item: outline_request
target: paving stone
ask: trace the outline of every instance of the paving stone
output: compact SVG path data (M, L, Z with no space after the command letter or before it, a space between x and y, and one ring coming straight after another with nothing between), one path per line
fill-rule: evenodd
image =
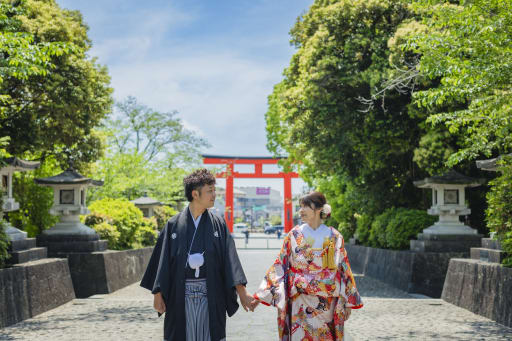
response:
M372 278L356 275L356 282L366 304L361 310L354 310L346 325L347 336L345 341L374 340L512 340L512 330L487 319L438 299L430 299L420 295L411 295ZM162 340L163 318L158 318L152 307L152 295L136 283L108 295L94 295L87 299L76 299L55 309L9 327L0 330L0 340L72 341L76 340L101 341L119 341ZM233 318L228 318L227 327L227 341L262 341L277 340L277 311L273 308L261 305L253 312L246 312L241 309ZM272 264L278 254L278 250L238 250L249 281L248 289L251 293L255 291L268 267Z

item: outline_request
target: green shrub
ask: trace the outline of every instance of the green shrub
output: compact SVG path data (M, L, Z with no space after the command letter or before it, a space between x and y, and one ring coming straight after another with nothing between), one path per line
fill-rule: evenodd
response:
M158 230L162 230L165 226L168 220L178 213L178 211L172 207L166 206L160 206L155 208L154 213L154 217L155 217Z
M391 220L394 216L396 208L389 208L379 215L375 217L374 221L372 222L370 232L369 239L369 243L371 247L385 248L387 247L386 236L386 230Z
M496 232L498 238L501 242L503 248L509 255L503 262L504 265L512 267L512 157L505 157L499 164L498 170L501 174L489 183L491 187L487 195L488 207L486 211L486 221L490 230Z
M386 247L393 249L409 249L410 245L409 241L415 237L424 229L432 225L437 221L437 217L429 215L426 211L413 209L401 208L395 209L386 229Z
M92 228L99 234L100 238L100 239L105 240L108 242L108 248L110 249L114 249L118 248L118 244L120 236L120 232L118 232L117 228L114 226L106 222L100 222L100 223L93 225Z
M108 223L115 226L117 230L120 234L115 249L122 249L133 248L136 241L136 235L137 231L143 224L143 216L141 211L131 202L125 199L118 199L104 198L106 199L97 200L90 204L89 208L92 214L96 216L107 216L109 220ZM94 220L98 218L90 218ZM86 222L88 219L86 216Z
M106 222L107 223L112 224L112 221L107 215L99 213L92 213L90 214L85 216L83 223L88 226L92 227L99 224Z
M350 238L351 238L354 236L355 230L354 225L347 222L340 222L338 226L338 230L342 235L346 243L347 242L348 242Z
M7 235L5 231L5 223L1 218L0 221L0 268L1 268L5 267L6 263L10 256L7 250L8 250L9 242ZM0 203L0 208L1 206L1 201Z
M356 217L356 225L357 225L355 234L357 238L358 241L362 244L367 245L369 241L371 226L373 219L374 218L370 215L364 214Z
M143 225L141 225L137 231L136 237L139 244L144 247L147 246L152 246L156 244L157 236L158 238L157 225L156 220L151 218L145 218Z

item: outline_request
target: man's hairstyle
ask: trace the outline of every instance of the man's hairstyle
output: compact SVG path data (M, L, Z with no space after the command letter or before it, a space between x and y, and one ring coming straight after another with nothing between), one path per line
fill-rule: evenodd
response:
M195 171L184 178L183 182L186 196L188 201L191 202L193 201L192 192L194 190L198 190L202 187L206 185L213 185L217 182L214 176L208 169L203 168Z

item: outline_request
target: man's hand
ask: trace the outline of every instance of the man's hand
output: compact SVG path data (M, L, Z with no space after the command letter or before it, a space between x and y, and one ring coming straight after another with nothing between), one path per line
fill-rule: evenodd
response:
M162 296L160 292L159 292L155 294L154 295L154 309L161 314L163 314L165 311L166 313L166 308L165 303Z
M254 309L257 305L259 302L252 297L246 290L245 286L243 285L237 285L236 288L238 294L240 299L240 301L245 311L254 311ZM255 305L254 301L256 301L257 302Z
M349 318L350 317L352 308L345 307L345 320L346 322Z

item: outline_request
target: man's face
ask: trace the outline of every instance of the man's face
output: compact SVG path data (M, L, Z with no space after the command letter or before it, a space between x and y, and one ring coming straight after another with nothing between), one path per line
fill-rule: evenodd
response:
M204 185L198 189L193 191L192 196L193 194L194 201L202 207L207 208L213 207L215 202L216 194L215 189L215 185Z

